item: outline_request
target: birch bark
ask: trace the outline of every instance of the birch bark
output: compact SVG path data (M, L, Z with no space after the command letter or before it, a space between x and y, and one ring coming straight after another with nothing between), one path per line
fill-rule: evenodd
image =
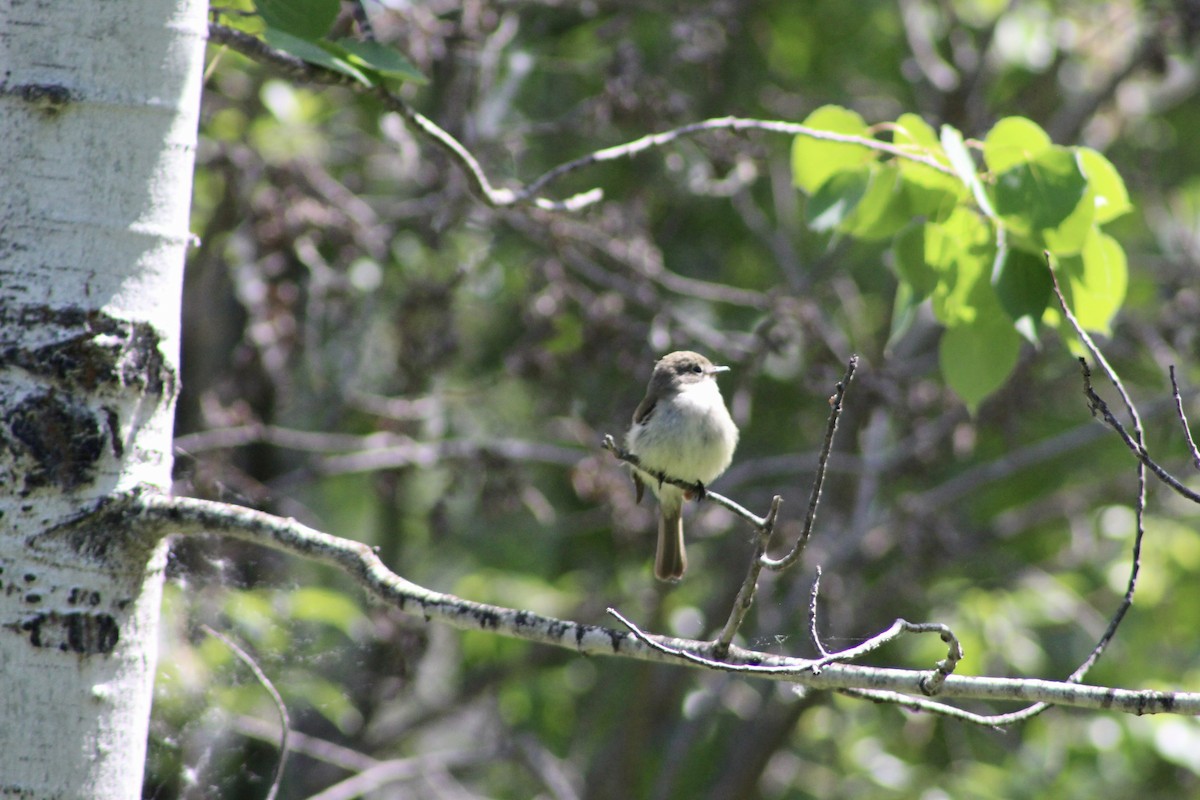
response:
M205 39L206 4L200 0L146 0L55 2L0 0L0 676L0 796L132 798L140 796L154 670L165 545L137 543L126 531L87 521L87 513L114 495L137 490L164 492L170 488L172 423L178 380L180 302Z

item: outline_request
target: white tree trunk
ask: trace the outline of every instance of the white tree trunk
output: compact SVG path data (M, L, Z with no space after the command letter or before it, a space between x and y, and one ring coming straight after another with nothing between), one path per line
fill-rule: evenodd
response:
M155 666L164 546L141 544L94 512L108 498L135 490L165 492L170 486L172 421L176 394L181 289L206 28L204 0L147 0L47 2L0 0L0 677L0 794L6 797L139 798Z

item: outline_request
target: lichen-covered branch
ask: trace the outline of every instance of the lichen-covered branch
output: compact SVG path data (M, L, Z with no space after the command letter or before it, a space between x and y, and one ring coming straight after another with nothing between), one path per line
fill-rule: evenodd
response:
M547 617L527 611L480 603L424 588L392 572L367 545L312 529L296 521L217 502L140 493L107 503L93 513L123 518L131 534L145 540L172 534L208 534L229 536L336 566L377 598L406 613L462 629L486 631L513 638L570 649L582 654L610 656L741 673L751 677L790 682L812 689L888 691L918 697L927 696L930 670L872 668L838 663L827 664L814 672L815 661L731 647L725 662L711 659L712 643L654 635ZM969 698L999 701L1033 702L1139 714L1155 713L1200 714L1200 693L1129 690L1033 679L967 677L949 674L937 695L942 699Z

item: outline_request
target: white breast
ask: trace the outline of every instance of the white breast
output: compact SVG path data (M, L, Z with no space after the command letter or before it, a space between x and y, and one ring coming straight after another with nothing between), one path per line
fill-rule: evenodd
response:
M698 481L707 485L722 473L730 464L737 441L737 430L728 413L715 380L705 380L688 385L669 402L660 401L646 424L634 424L627 437L627 448L638 456L646 468L663 472L686 481Z

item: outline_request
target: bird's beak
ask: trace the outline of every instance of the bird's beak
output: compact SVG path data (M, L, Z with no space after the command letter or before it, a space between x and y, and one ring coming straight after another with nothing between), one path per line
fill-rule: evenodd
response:
M730 367L722 365L713 365L707 370L707 374L711 375L717 373L728 371L730 370Z

